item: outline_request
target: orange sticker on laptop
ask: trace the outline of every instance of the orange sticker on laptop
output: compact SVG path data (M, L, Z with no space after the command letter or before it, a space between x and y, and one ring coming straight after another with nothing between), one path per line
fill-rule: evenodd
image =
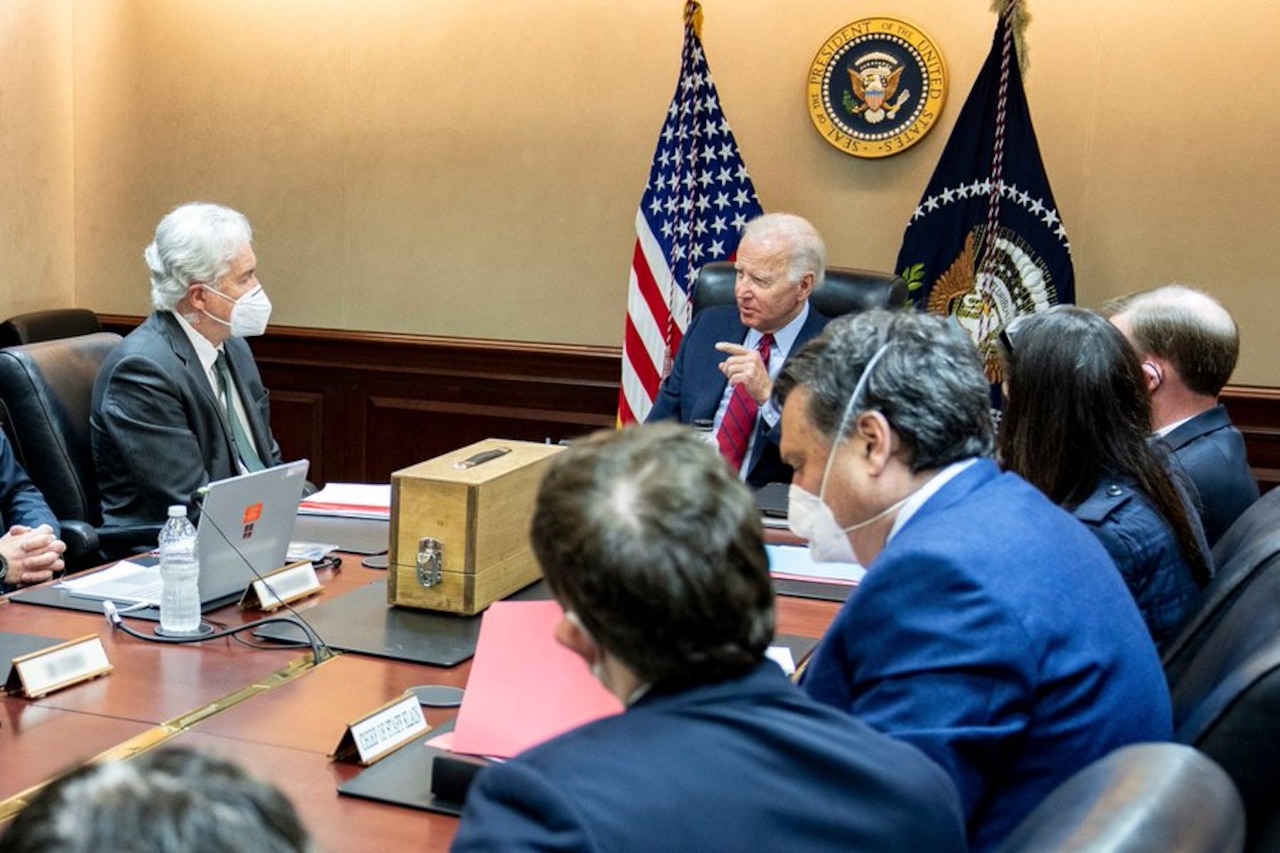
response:
M244 511L243 520L243 524L250 524L259 520L262 514L263 503L259 502L247 506Z

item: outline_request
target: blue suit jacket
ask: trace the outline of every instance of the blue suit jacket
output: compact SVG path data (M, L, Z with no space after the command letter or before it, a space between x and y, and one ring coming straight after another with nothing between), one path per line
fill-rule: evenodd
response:
M0 431L0 534L7 532L10 527L16 524L34 528L42 524L48 524L56 534L60 534L60 526L44 497L32 482L17 460L7 436Z
M43 495L32 482L17 460L7 436L0 430L0 535L5 534L14 525L22 525L32 528L47 523L56 535L61 535L59 524ZM16 588L16 584L1 584L0 592L6 592Z
M698 420L714 418L726 388L727 380L718 367L729 356L714 349L716 343L724 341L739 343L744 341L748 332L735 306L716 306L702 310L692 318L678 349L670 374L663 382L646 421L651 422L673 418L687 424ZM756 488L771 482L790 482L792 470L781 462L778 447L780 428L768 429L762 417L757 417L755 438L751 458L744 463L747 467L746 482ZM829 320L810 306L809 314L798 335L791 351L796 352L806 342L821 332Z
M668 694L648 694L622 714L583 726L480 773L469 792L453 851L649 851L705 853L716 850L857 851L918 850L947 851L964 849L963 827L956 790L944 772L915 749L874 732L844 714L811 702L792 686L773 662L764 662L742 678Z
M154 312L119 344L104 363L94 385L90 421L93 458L98 475L105 526L162 523L171 504L185 504L192 519L199 516L193 500L198 489L210 482L238 474L236 454L224 411L188 337L172 312ZM223 344L247 417L249 429L265 463L270 466L281 462L280 450L270 431L268 397L247 342L234 336Z
M801 685L813 698L849 711L877 729L918 745L952 774L961 794L973 850L988 849L1000 841L1061 781L1121 745L1171 738L1170 698L1156 650L1132 598L1110 558L1085 527L1016 475L999 472L992 460L979 460L932 496L878 555L816 649Z
M1232 424L1224 406L1219 405L1194 417L1169 433L1164 439L1194 484L1199 498L1201 519L1208 542L1211 547L1230 526L1259 496L1259 489L1248 465L1244 440L1241 434Z

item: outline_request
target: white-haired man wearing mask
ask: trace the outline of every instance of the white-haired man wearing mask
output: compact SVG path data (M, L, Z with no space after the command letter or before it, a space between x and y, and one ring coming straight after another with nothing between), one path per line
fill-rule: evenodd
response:
M268 396L245 338L264 333L272 306L258 278L250 225L241 213L216 204L189 203L174 209L161 220L144 256L150 272L153 313L124 339L104 364L94 386L91 417L92 451L98 473L105 526L125 526L163 522L169 505L185 504L193 517L199 510L193 501L198 490L211 481L279 464L282 455L270 429Z

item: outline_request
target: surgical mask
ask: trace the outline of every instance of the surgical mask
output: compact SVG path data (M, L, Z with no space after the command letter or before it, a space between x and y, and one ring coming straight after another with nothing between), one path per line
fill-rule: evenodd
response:
M604 665L603 653L596 642L599 653L594 661L589 662L589 668L593 677L604 686L608 688L607 676ZM564 615L565 619L575 626L579 631L594 641L593 635L586 629L577 613L571 610L565 610Z
M238 337L249 337L262 335L266 330L272 309L272 305L263 288L259 285L233 302L229 323L204 311L206 317L229 327L232 335ZM206 287L207 292L213 293L225 299L232 298L211 287Z
M859 563L848 534L881 520L898 509L909 499L908 495L871 517L847 527L840 526L825 499L825 490L838 446L861 397L871 371L889 347L886 343L880 347L868 362L857 382L835 433L837 437L829 452L818 495L814 495L793 483L789 489L788 520L790 528L797 536L807 540L810 553L815 562L838 562Z

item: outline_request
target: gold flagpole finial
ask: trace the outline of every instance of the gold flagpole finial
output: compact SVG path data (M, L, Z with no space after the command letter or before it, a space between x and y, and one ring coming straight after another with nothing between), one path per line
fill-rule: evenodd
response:
M692 0L686 2L684 17L686 23L692 25L696 37L701 41L701 33L703 18L703 14L701 4Z

